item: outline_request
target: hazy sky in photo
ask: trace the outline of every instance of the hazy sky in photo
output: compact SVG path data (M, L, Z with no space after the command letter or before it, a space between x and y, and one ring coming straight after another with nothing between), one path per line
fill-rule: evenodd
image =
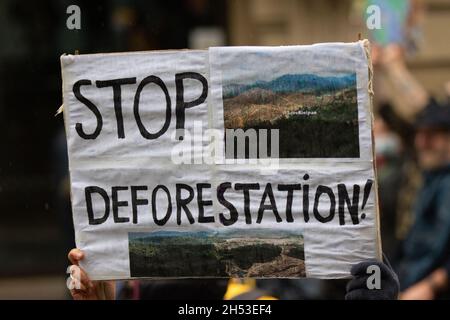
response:
M257 81L270 81L283 75L288 74L314 74L320 76L342 76L348 74L355 73L356 67L364 56L363 50L359 44L353 43L344 46L343 45L323 44L311 46L261 47L220 48L224 54L219 54L217 57L221 64L223 85L236 84L251 84Z

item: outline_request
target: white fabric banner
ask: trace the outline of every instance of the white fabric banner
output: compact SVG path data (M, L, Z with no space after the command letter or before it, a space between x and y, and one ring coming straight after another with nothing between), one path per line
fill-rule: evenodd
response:
M352 265L366 259L380 257L377 193L372 150L372 122L369 71L370 63L366 40L353 43L334 43L305 46L268 47L221 47L195 51L188 50L82 55L65 55L61 56L64 114L68 146L72 204L77 247L86 253L82 265L92 279L231 277L282 278L312 277L321 278L347 278Z

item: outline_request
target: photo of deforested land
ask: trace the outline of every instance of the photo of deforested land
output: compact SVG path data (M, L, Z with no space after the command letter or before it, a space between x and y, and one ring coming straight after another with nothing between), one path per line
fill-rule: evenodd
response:
M269 277L292 278L305 277L304 250L304 240L300 231L292 231L261 229L249 229L244 231L235 229L216 232L199 231L195 232L167 231L160 231L145 233L128 233L129 247L130 273L132 277L254 277L258 278Z
M359 157L359 136L356 79L356 73L351 73L333 76L323 76L306 74L286 74L267 81L257 81L247 84L239 84L231 83L223 85L224 125L226 129L279 129L279 158L350 158ZM226 150L227 158L231 154Z

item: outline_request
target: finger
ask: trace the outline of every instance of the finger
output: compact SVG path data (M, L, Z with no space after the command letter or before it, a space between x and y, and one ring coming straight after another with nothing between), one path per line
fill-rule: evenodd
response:
M72 279L70 283L70 291L72 295L75 294L87 294L88 292L88 288L82 283L77 279Z
M380 283L380 288L378 289L371 289L374 290L379 290L377 291L383 290L386 294L388 296L394 299L397 297L399 289L397 284L395 281L382 279ZM349 292L354 290L363 289L369 289L369 285L367 282L369 278L367 277L369 276L357 276L348 282L346 288L346 292Z
M389 293L384 290L380 290L360 289L356 289L358 290L353 290L349 292L345 295L345 299L348 300L391 300L396 299L396 297L392 297Z
M80 260L81 260L84 258L84 254L80 249L74 248L76 249L73 249L69 252L68 257L69 261L74 265L78 265Z
M115 298L115 282L113 281L105 281L104 283L105 287L106 299L109 300L114 300Z
M351 270L350 270L352 275L355 276L360 275L367 274L367 268L371 265L378 265L379 263L379 261L375 260L371 259L373 260L366 260L361 262L357 264L352 266Z
M83 286L87 288L91 288L94 286L92 281L90 279L85 271L80 267L76 265L72 265L70 268L70 277L74 280L79 281Z
M368 275L367 271L370 266L375 265L379 267L380 269L381 275L380 275L382 279L389 278L393 277L393 271L385 264L377 260L369 260L361 262L355 265L351 268L351 274L354 276L366 276Z
M349 292L353 290L360 289L364 288L367 289L367 276L356 276L348 282L346 286L346 291Z
M355 280L348 283L347 288L346 300L349 294L349 299L353 300L362 299L390 300L394 300L398 298L398 288L393 284L383 280L381 281L379 290L375 288L371 289L367 286L366 279L360 277ZM361 298L354 298L353 295L361 295ZM367 297L368 294L371 297Z
M375 300L373 294L370 290L366 289L356 289L358 290L353 290L349 292L345 295L345 300Z
M85 300L86 294L82 292L75 291L71 291L71 295L74 300Z

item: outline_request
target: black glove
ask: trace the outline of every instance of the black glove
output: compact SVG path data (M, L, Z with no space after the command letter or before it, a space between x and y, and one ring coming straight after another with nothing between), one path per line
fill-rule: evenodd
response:
M397 276L391 267L388 261L386 259L386 264L377 260L369 260L356 264L351 269L351 273L353 277L348 283L346 289L347 292L345 296L345 300L396 300L399 292L399 281ZM380 289L369 289L367 286L367 279L372 275L367 273L367 268L372 265L377 265L380 269L381 274Z

